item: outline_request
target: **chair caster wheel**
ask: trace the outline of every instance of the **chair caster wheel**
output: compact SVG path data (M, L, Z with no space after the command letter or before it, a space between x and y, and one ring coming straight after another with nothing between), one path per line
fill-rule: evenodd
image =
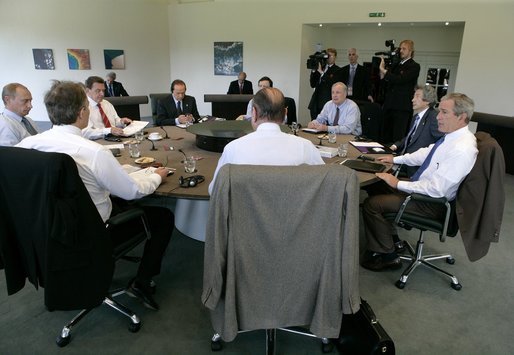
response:
M452 283L451 282L451 286L453 289L458 291L462 289L462 285L459 283L456 284Z
M71 336L69 334L67 337L63 337L59 335L56 339L56 344L60 347L64 347L69 344L71 340Z
M405 282L401 282L403 281L398 280L395 284L397 288L402 289L404 289L405 286Z
M455 264L455 259L452 257L447 257L446 260L447 263L451 265Z
M322 343L322 352L325 353L331 353L333 350L334 346L330 341L327 343Z
M141 327L141 322L137 323L130 323L128 327L128 329L130 332L135 333L139 331Z
M217 340L219 341L211 341L211 350L214 351L220 351L222 349L222 345L221 340Z

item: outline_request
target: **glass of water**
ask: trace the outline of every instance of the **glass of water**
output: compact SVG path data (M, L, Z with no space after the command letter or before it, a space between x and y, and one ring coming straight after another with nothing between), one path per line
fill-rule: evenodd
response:
M185 172L190 173L194 173L196 170L196 160L191 156L189 157L187 157L184 162Z
M339 157L346 157L348 152L348 143L342 143L338 148L338 153Z
M138 142L142 142L144 137L144 134L142 130L138 131L134 134L135 141L136 139Z
M139 158L141 153L140 151L139 144L135 143L130 143L129 146L129 151L130 157L135 158Z
M332 132L330 133L328 133L328 142L332 144L336 143L337 139L337 137L336 133Z

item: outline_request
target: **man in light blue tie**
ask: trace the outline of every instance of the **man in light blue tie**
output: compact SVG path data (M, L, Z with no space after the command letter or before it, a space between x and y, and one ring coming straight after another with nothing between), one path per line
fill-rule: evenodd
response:
M455 199L459 185L471 170L475 162L478 153L475 136L468 130L468 124L474 109L474 101L462 93L454 93L444 96L441 100L437 117L438 128L444 135L438 142L415 152L395 157L387 156L376 158L382 162L400 164L411 166L421 166L417 172L410 181L403 181L388 173L376 173L377 177L383 181L382 193L368 197L363 204L363 216L367 246L364 258L361 264L364 268L375 271L400 268L401 261L395 250L394 238L395 230L393 224L383 218L382 213L398 211L406 196L411 193L418 193L436 198L445 197L450 201ZM443 213L442 207L416 201L408 204L407 210L411 212L418 212L423 216L439 218Z

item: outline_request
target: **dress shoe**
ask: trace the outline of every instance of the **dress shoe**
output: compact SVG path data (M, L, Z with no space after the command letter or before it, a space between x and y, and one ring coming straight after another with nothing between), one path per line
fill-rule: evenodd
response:
M149 283L150 293L153 295L155 295L156 291L156 284L152 278ZM130 285L135 281L135 277L129 281L129 285Z
M399 254L403 253L404 252L406 248L405 246L405 242L401 240L399 241L394 243L395 252Z
M126 289L126 293L130 296L138 299L142 302L144 306L155 311L160 310L158 305L153 298L151 293L151 289L150 285L143 285L135 280L131 281Z
M398 269L402 267L402 263L400 258L398 257L390 259L384 258L383 254L367 260L366 260L361 263L361 266L368 270L377 271L381 271L389 269Z

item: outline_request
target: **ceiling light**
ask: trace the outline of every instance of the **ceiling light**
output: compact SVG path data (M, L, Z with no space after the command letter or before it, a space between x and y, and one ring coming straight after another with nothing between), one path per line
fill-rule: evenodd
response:
M323 23L322 25L320 22L319 27L323 27Z
M381 27L382 25L381 21L380 23L379 21L378 26Z
M445 26L448 26L450 24L447 20L447 22L445 22Z

